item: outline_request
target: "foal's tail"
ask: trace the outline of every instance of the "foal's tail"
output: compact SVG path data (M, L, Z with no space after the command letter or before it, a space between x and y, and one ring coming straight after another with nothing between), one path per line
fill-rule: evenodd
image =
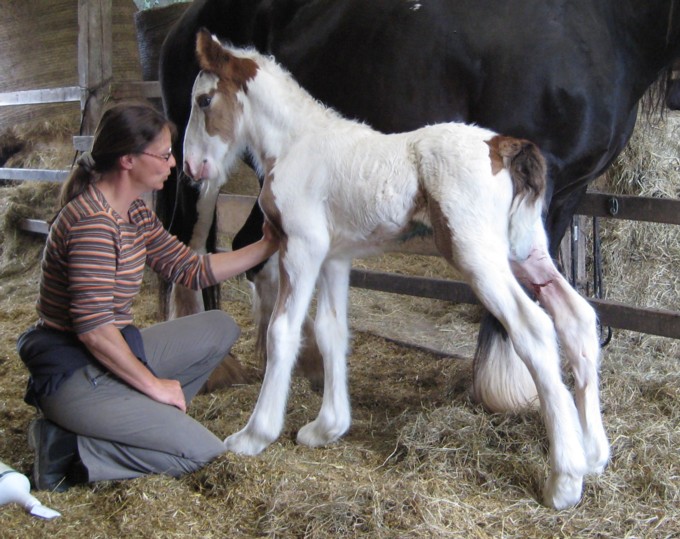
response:
M546 186L546 166L545 159L536 145L527 140L498 136L489 142L490 147L497 152L497 157L501 159L504 167L508 170L512 180L513 190L513 198L509 214L509 238L512 257L521 260L526 259L530 253L532 246L533 235L537 225L540 221L543 209Z

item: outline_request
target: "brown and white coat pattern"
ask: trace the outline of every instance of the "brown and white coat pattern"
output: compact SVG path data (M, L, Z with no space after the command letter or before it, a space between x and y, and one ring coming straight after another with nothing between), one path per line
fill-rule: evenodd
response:
M261 209L283 236L279 257L279 293L268 328L267 366L261 392L250 420L242 430L224 440L229 450L256 455L276 439L282 430L290 378L300 344L300 330L316 287L317 291L316 337L324 362L324 395L318 418L299 430L297 440L312 447L333 443L349 429L351 419L346 370L348 285L352 257L378 252L382 243L404 235L416 221L432 226L438 249L464 276L487 309L503 324L515 349L529 371L536 386L550 442L551 473L544 489L544 502L559 509L579 502L584 474L601 472L608 460L609 448L601 419L598 389L599 347L594 310L562 278L548 255L546 235L541 221L546 169L539 151L531 142L509 138L479 127L455 123L432 125L409 133L384 135L362 124L344 119L312 99L277 63L251 50L226 48L204 31L198 35L197 53L202 70L193 87L191 116L184 141L185 171L198 180L209 180L228 168L247 147L265 178L260 200ZM575 374L575 400L561 381L557 338ZM496 387L514 383L512 369L498 369L504 378ZM518 280L536 294L540 307L524 292ZM493 402L494 395L485 395L486 402Z

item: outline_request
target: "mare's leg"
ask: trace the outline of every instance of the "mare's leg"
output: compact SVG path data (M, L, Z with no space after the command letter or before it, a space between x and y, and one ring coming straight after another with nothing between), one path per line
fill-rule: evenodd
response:
M596 313L589 303L572 288L556 268L545 246L544 234L541 230L537 235L536 247L527 260L520 262L513 262L513 271L524 285L534 290L536 297L552 318L557 331L561 346L573 370L575 383L575 398L583 434L583 443L589 472L600 473L609 459L609 447L601 416L599 393L599 378L598 374L600 351L597 329Z
M348 335L347 308L349 280L351 261L347 259L332 259L325 262L322 268L318 286L317 309L315 328L316 338L324 360L324 386L323 401L318 417L298 431L297 442L310 446L321 446L335 441L348 430L351 422L350 402L347 386L347 357Z
M213 222L217 200L220 188L220 182L207 180L201 183L197 209L198 217L193 230L189 246L199 253L205 253L208 236ZM195 291L178 284L172 284L169 307L169 320L204 311L203 297L201 290Z
M517 354L503 326L491 315L487 313L481 322L478 340L473 362L472 398L483 405L488 411L499 412L517 411L538 405L538 395L532 376L524 363Z
M323 258L327 249L327 244L298 236L289 236L285 252L281 250L279 261L280 281L277 300L269 326L267 338L267 364L261 390L253 412L246 426L240 431L228 437L225 441L228 450L238 453L252 455L259 453L278 437L283 427L286 402L293 368L300 345L301 327L313 294L315 284Z

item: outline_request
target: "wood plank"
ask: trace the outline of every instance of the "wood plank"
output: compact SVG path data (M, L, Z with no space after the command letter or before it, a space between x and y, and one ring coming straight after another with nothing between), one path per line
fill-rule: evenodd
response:
M68 176L70 171L66 170L25 169L23 168L0 168L0 179L4 180L27 181L40 181L63 182Z
M126 81L111 84L111 93L114 100L122 100L134 98L144 98L148 99L153 98L161 98L161 91L159 83L156 81Z
M54 103L77 102L81 100L82 91L80 87L76 86L69 87L29 90L0 93L0 106L7 106Z
M257 197L244 195L224 194L218 195L217 210L217 216L220 232L233 236L238 232L246 220L254 205L257 201Z
M576 213L584 215L630 220L680 225L680 200L610 194L606 193L587 192L577 209Z
M19 228L25 231L42 235L47 235L49 231L49 226L47 222L42 220L30 219L23 219L20 221Z
M408 276L365 270L352 269L350 280L351 286L392 293L437 299L459 303L474 304L480 303L467 284L457 281ZM611 301L598 299L586 298L596 310L603 325L654 335L680 339L680 313L668 310L634 307Z
M658 336L680 339L680 312L675 312L663 309L643 308L635 307L612 301L600 299L586 298L597 311L600 321L603 325Z
M112 79L112 25L111 0L78 0L78 22L79 26L78 43L78 63L79 83L81 87L87 89L81 101L81 110L84 114L82 129L84 133L90 134L94 132L102 113L104 101L109 91L108 86Z
M444 279L417 277L366 270L352 269L350 276L350 285L354 287L398 294L436 299L458 303L473 304L479 304L478 300L468 285L462 282Z
M93 143L94 136L88 135L83 136L73 136L73 145L75 150L82 152L91 150Z

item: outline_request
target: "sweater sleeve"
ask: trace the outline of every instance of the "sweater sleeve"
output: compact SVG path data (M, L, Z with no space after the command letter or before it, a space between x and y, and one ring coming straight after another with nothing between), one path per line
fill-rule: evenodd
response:
M144 232L147 252L147 264L164 278L172 282L181 284L195 291L218 283L212 271L209 256L200 255L191 249L174 236L167 232L160 221L154 213L141 202L131 214L138 225Z
M69 309L74 331L79 334L115 321L114 306L114 295L117 259L117 231L114 223L107 216L99 214L85 218L72 227L67 238L68 282L70 301Z

